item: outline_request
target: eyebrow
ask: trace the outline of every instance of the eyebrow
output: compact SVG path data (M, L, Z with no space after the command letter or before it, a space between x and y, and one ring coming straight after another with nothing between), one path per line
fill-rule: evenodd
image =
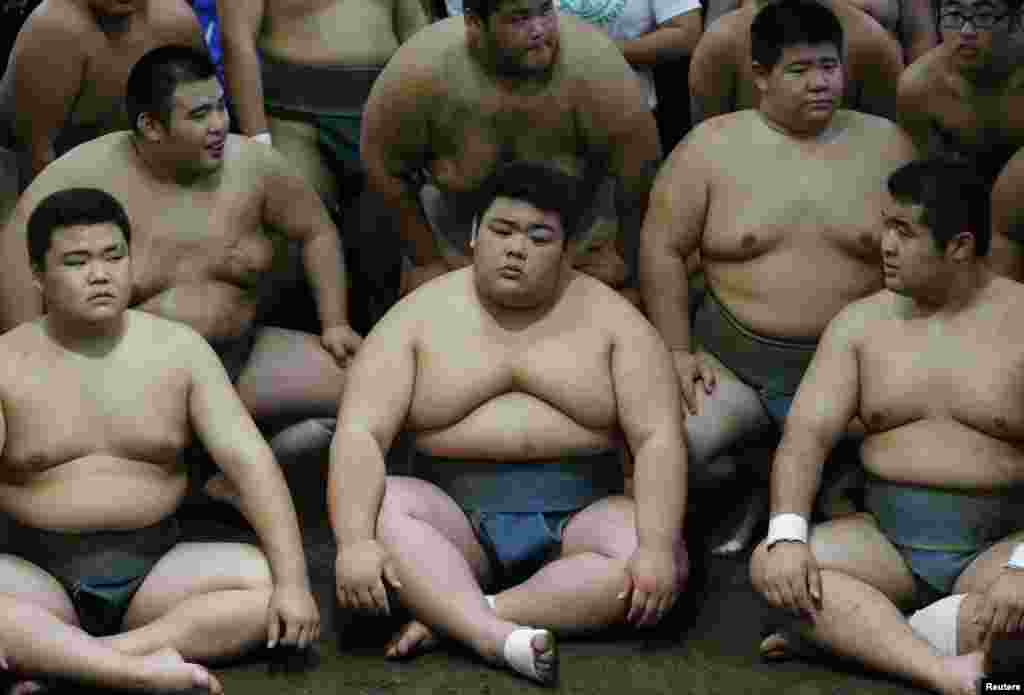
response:
M221 96L212 103L206 102L194 107L188 111L188 115L196 115L203 111L208 110L225 102L225 97Z

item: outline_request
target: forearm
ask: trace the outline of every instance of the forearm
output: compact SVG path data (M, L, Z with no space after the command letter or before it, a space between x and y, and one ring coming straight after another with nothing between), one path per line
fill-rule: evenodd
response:
M630 181L625 184L620 179L616 187L615 206L619 224L618 236L616 238L616 248L626 265L627 275L627 284L635 285L638 281L641 232L647 212L651 186L657 166L657 152L651 159L650 172L646 171L640 175L642 179L635 181Z
M242 466L234 466L233 470L245 472L232 474L231 470L225 471L240 493L240 509L255 531L269 563L276 586L308 586L309 582L298 519L284 478L270 450L266 445L262 445L259 452L253 451Z
M648 319L655 327L670 350L690 350L690 326L689 321L688 280L685 260L669 251L654 249L643 256L641 267L641 292Z
M799 431L795 423L791 423L776 453L772 467L771 480L771 514L792 513L809 520L814 500L820 481L821 472L831 447L815 436L806 431Z
M56 159L56 154L52 139L47 136L37 136L32 139L28 149L29 161L31 169L31 176L34 178L40 174L46 167Z
M681 436L651 436L636 452L636 460L634 472L634 488L638 537L641 546L667 548L676 548L682 537L687 491L687 482L685 445Z
M259 57L253 40L229 38L226 34L223 45L225 74L228 90L231 96L241 132L250 136L269 131L269 126L265 111Z
M328 478L328 514L338 547L376 538L376 523L385 492L386 476L384 455L376 439L369 432L347 429L338 429L331 447L331 461Z
M419 188L411 182L387 174L369 177L369 182L372 193L380 198L378 209L385 211L380 221L385 224L397 224L399 237L412 248L413 263L421 266L441 261L443 257L428 222L425 217L419 198Z
M303 248L303 256L305 271L316 300L321 324L324 329L348 323L347 306L347 289L345 263L340 240L332 226L329 226L305 241Z

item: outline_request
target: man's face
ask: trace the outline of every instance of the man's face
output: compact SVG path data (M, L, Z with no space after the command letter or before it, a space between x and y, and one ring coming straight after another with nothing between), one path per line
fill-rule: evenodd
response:
M557 286L565 253L564 234L559 215L553 212L540 210L526 201L498 197L484 215L474 236L474 275L478 288L489 298L498 304L510 308L528 308L536 306L551 298Z
M1002 0L944 0L940 6L939 20L943 43L952 47L954 66L963 69L973 69L989 65L994 58L1005 57L1010 45L1011 26L1015 23L1007 6Z
M554 0L504 0L486 22L484 37L499 69L502 73L527 75L545 72L551 68L558 54L559 39L557 7Z
M798 44L784 48L779 60L769 72L757 67L756 83L761 91L764 110L774 118L795 129L825 127L841 104L845 87L845 78L839 50L832 43L814 45Z
M229 122L222 88L215 77L204 81L182 83L176 88L164 145L173 158L182 168L199 173L215 171L223 165L224 149L228 133Z
M938 248L930 229L919 221L924 208L917 204L903 204L891 198L883 210L882 255L885 286L893 292L910 296L926 293L946 283L951 269L946 253Z
M43 267L35 269L36 280L50 313L79 321L98 322L118 317L130 303L132 288L132 276L128 246L120 228L112 222L94 225L80 225L54 229Z

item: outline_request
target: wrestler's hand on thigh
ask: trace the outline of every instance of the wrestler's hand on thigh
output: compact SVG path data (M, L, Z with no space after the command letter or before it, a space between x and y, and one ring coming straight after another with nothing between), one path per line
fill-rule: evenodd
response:
M384 584L385 580L393 587L400 589L401 585L393 562L386 550L374 539L339 547L336 563L336 587L338 603L341 608L358 613L390 616L390 608Z
M679 564L672 548L654 548L641 545L632 555L627 566L626 582L623 590L619 595L620 600L629 601L629 609L626 617L627 623L640 627L647 627L655 625L669 612L674 605L681 589L682 578L678 570Z
M340 366L346 367L362 343L362 338L347 324L339 324L325 329L321 337L321 344L334 358Z
M808 546L804 543L779 541L769 551L762 542L751 559L751 580L754 587L772 606L799 616L811 617L820 605L822 593L820 571Z
M695 415L701 415L696 390L696 385L699 381L704 388L705 394L710 395L714 390L717 379L715 372L711 365L698 354L685 350L672 350L672 355L678 377L679 377L684 403L687 413Z
M1024 570L1005 567L984 594L973 619L980 629L985 645L989 644L993 638L1013 633L1024 632Z
M268 647L273 648L279 645L304 649L319 637L320 621L317 605L308 587L288 585L277 585L274 589L268 609Z

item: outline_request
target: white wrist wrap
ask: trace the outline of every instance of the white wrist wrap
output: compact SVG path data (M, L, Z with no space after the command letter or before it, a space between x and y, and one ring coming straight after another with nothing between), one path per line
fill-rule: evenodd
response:
M267 132L262 132L258 134L251 137L253 140L264 143L268 145L272 145L271 133Z
M784 513L773 516L769 523L767 538L767 548L771 548L778 541L786 540L807 543L808 537L808 524L806 519L799 515L791 513Z
M1018 543L1015 547L1005 567L1020 569L1024 569L1024 543Z

